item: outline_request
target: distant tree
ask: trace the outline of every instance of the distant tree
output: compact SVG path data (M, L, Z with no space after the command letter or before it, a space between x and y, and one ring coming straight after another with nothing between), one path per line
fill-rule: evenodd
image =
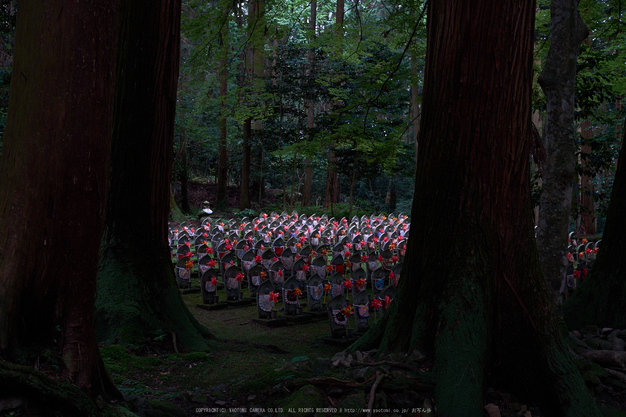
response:
M110 189L108 198L106 224L98 280L98 294L96 302L96 320L99 340L141 345L159 332L174 333L178 342L190 349L204 349L208 346L205 338L210 334L197 321L185 306L176 287L168 243L169 189L172 167L174 122L179 64L181 0L140 1L123 0L113 136Z
M551 21L550 30L550 48L538 81L544 92L546 99L546 121L544 127L547 157L542 176L542 190L540 201L537 241L542 267L555 303L559 305L562 301L559 292L565 276L567 261L566 251L576 160L574 116L574 97L576 81L576 65L580 44L588 35L588 29L579 14L576 0L552 0L550 8Z
M409 352L418 349L432 359L432 372L436 380L435 399L439 416L484 416L483 390L486 386L503 385L538 402L544 414L554 416L601 416L564 343L542 272L534 238L530 203L531 97L535 1L444 1L428 2L428 39L418 160L410 239L397 295L380 321L349 349Z
M46 401L57 405L59 411L81 415L95 415L99 409L87 397L121 398L105 371L98 348L94 325L94 303L99 250L103 227L112 130L117 29L117 2L54 0L44 2L20 0L13 65L10 99L0 172L0 248L0 356L8 361L0 361L0 400L15 393L28 398L31 404ZM20 367L9 362L47 370L49 378L31 368ZM55 380L72 382L76 388ZM65 399L56 395L64 391Z
M624 144L626 137L626 127L625 125L619 160L608 209L605 229L597 259L588 278L584 280L572 296L563 306L564 317L569 328L578 329L590 324L620 328L626 327L626 313L623 308L626 303L626 287L624 283L624 266L623 257L626 252L626 190L626 148Z

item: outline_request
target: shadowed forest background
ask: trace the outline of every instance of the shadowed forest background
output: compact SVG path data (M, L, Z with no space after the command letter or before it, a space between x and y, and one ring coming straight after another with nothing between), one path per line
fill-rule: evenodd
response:
M281 415L290 408L341 409L356 414L441 416L622 416L626 408L626 278L622 259L626 245L623 95L626 91L622 1L430 1L310 2L137 0L2 1L0 25L0 414L24 416L85 415ZM207 200L213 212L206 221L206 254L217 263L239 240L262 241L260 229L278 239L287 230L300 237L301 250L322 250L315 237L317 231L340 249L322 265L352 286L352 263L402 258L392 297L365 308L376 317L369 329L349 344L326 347L327 323L272 329L253 324L257 307L211 311L200 293L189 292L179 283L178 232L184 226L201 229L200 211ZM411 233L381 230L394 244L351 247L343 236L371 235L370 223L398 226L407 214ZM195 286L206 284L189 251L187 271ZM306 415L338 415L336 411L299 412ZM226 280L224 264L213 271ZM258 301L249 283L245 294Z

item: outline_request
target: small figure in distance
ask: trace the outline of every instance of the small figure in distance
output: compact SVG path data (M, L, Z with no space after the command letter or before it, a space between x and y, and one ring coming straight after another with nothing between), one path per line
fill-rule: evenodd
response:
M210 204L208 201L204 201L202 210L198 213L198 217L201 219L202 219L211 215L213 212L210 208Z

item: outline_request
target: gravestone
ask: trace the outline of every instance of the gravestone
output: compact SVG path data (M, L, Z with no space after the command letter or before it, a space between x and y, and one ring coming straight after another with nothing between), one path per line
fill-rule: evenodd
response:
M272 248L275 254L279 257L281 256L285 246L285 244L284 240L280 237L279 237L272 242Z
M339 339L346 338L347 334L346 328L348 317L344 313L344 309L347 304L343 295L339 295L329 300L327 312L330 324L331 334L331 339Z
M383 314L385 313L388 307L391 302L395 297L396 293L396 287L392 285L389 285L382 290L378 295L382 303L382 308Z
M280 261L275 261L270 265L269 269L270 279L273 285L276 292L282 292L284 281L284 267Z
M182 289L191 288L190 277L191 273L191 269L187 269L186 265L189 260L186 256L177 261L176 266L176 280L178 287Z
M397 287L401 274L403 264L402 260L395 265L394 266L392 270L393 275L393 279L391 279L391 275L390 273L390 278L391 284Z
M291 249L287 247L283 250L281 256L280 254L280 259L283 266L288 277L289 275L290 277L293 267L295 254L291 251Z
M216 304L218 301L218 297L217 292L218 288L217 271L213 269L209 269L201 276L201 291L202 299L204 304Z
M305 290L307 278L307 271L310 267L306 264L304 258L298 258L293 264L292 271L292 275L298 283L300 289L304 292Z
M377 254L375 252L371 252L368 254L368 258L366 262L366 271L368 276L371 277L373 272L379 269L380 268Z
M252 266L248 271L247 275L248 277L248 284L250 291L250 296L254 298L258 289L262 282L262 273L264 270L262 265L258 264Z
M311 267L312 273L317 274L322 278L326 278L327 268L327 264L326 259L322 256L317 256L312 262Z
M243 274L240 269L236 266L232 266L225 270L224 277L224 283L227 301L236 301L241 299L240 293L241 291L241 281L237 278L238 276L243 280Z
M323 289L323 284L322 280L320 276L315 273L309 280L307 284L307 291L308 311L313 312L322 311Z
M351 265L350 270L349 272L352 273L358 269L362 269L361 266L361 258L362 254L360 251L356 251L349 256L349 261Z
M356 324L356 333L361 334L365 333L369 328L369 319L370 315L369 308L369 300L367 292L363 291L355 295L353 301L353 305Z
M331 276L329 281L331 285L330 296L331 299L339 295L345 294L345 289L343 284L344 278L341 274L334 272Z
M385 288L386 282L388 275L384 269L380 268L374 271L373 271L371 275L372 291L373 296L375 297L379 296L380 292Z
M298 284L294 277L288 279L284 282L283 293L283 302L285 311L285 315L294 316L298 314L299 301L299 297L297 294L296 289L299 289Z
M226 272L229 269L234 266L236 266L235 263L235 255L234 251L231 251L226 253L221 257L220 262L220 271L223 277Z
M330 265L332 266L333 271L334 271L342 275L346 274L345 273L345 270L344 259L342 254L338 254L332 258Z
M359 267L351 273L351 278L353 283L352 290L353 299L356 299L357 294L362 292L366 292L367 288L367 279L365 270Z
M379 259L382 265L381 266L387 271L391 271L392 267L392 261L391 259L393 255L389 249L386 249L382 250L380 255L381 259Z
M179 246L176 252L176 257L177 261L182 259L186 257L191 251L190 247L189 247L185 245L181 245L183 246Z
M278 259L277 258L276 255L272 249L268 248L262 253L261 258L262 258L261 262L265 269L269 270L272 263L275 262L274 258Z
M250 268L256 264L254 260L255 258L255 254L254 249L249 249L248 251L244 252L244 253L241 259L242 265L242 269L247 276L250 269Z

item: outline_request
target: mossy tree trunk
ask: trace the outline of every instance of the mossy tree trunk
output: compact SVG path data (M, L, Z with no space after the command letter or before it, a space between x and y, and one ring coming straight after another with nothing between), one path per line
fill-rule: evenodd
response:
M577 58L580 44L588 36L588 29L582 20L578 11L576 0L551 0L551 27L549 52L538 81L546 97L546 121L544 127L547 155L546 162L543 170L537 236L537 242L540 252L541 264L552 296L557 306L561 304L560 288L565 277L567 262L566 254L568 230L571 211L572 192L576 163L574 129L574 99Z
M176 333L178 341L190 349L206 349L207 344L204 338L208 333L194 318L183 303L176 287L167 238L167 225L170 203L170 181L173 153L173 133L179 60L181 0L141 1L123 0L113 136L110 188L98 281L98 291L96 303L96 319L99 341L140 345L160 331Z
M626 328L626 314L624 310L626 303L626 287L624 283L624 276L626 269L622 258L626 252L626 152L624 145L626 134L622 141L622 146L610 200L604 232L598 256L590 275L573 294L571 298L564 304L563 311L568 327L574 329L590 324L620 328Z
M219 89L220 111L218 126L219 131L218 150L217 187L217 196L216 208L223 211L227 206L228 159L227 152L227 133L228 111L228 34L229 8L222 14L225 21L221 28L218 36L219 40Z
M101 361L94 329L94 302L98 259L105 207L113 112L117 9L117 2L52 0L42 5L37 1L25 0L20 2L10 99L0 170L0 345L0 355L4 358L58 368L57 378L71 381L90 396L118 397L119 393L111 382ZM5 383L4 373L0 382Z
M460 3L448 0L428 3L428 39L416 185L408 250L397 295L383 318L349 349L409 352L417 349L431 357L436 378L435 398L439 415L451 416L483 416L483 389L489 385L509 389L541 405L543 414L554 416L600 416L599 412L563 342L541 269L534 239L530 197L531 101L534 1L465 1Z

